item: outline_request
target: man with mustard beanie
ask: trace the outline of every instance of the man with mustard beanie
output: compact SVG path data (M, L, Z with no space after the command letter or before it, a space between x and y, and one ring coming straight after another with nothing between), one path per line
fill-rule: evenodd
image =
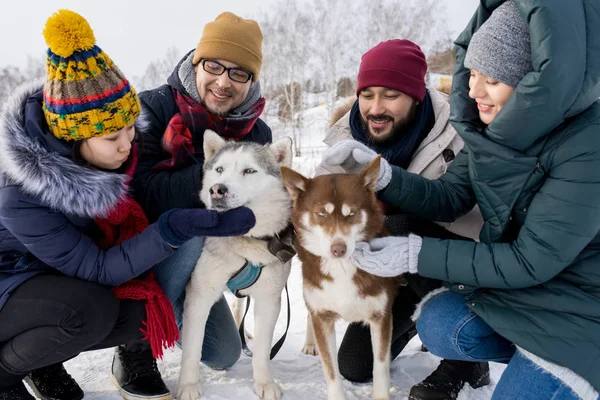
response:
M165 85L139 94L143 112L135 125L143 144L143 149L132 183L135 198L142 206L151 223L164 212L174 208L205 207L199 197L203 174L203 136L206 129L211 129L227 140L256 142L263 145L272 141L271 129L259 118L265 106L265 100L262 96L259 81L262 62L262 32L256 21L243 18L226 11L205 26L197 47L186 54L176 67ZM241 343L233 317L226 302L223 298L212 307L206 328L203 348L202 362L213 369L225 369L236 362L241 352ZM203 238L195 238L182 245L174 255L156 266L154 270L157 280L174 305L177 321L181 330L184 290L203 248Z
M426 58L418 45L408 40L395 39L382 42L372 48L362 56L358 73L356 99L336 111L323 141L330 146L317 170L317 174L336 173L356 173L352 166L336 159L340 155L347 154L348 147L352 147L354 156L381 154L380 182L391 181L391 164L431 179L436 179L443 175L464 144L449 122L450 109L446 95L426 86L425 77L427 69ZM450 224L440 224L405 215L382 202L386 218L386 225L393 235L406 235L411 232L432 237L477 239L483 221L477 209ZM415 323L411 318L416 306L429 291L439 287L440 283L417 275L407 276L408 286L401 288L393 306L392 361L416 333ZM373 359L369 327L353 322L348 327L338 353L339 371L349 381L362 382L371 380ZM434 393L440 386L424 382L430 392L421 397L411 390L411 400L446 398L448 386L462 388L465 382L478 382L479 386L486 383L480 376L488 374L487 364L444 361L444 367L427 379L446 384L438 394Z

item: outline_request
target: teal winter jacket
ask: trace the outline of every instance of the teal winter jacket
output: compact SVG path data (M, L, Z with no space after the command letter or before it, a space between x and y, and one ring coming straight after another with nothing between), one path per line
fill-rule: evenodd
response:
M446 281L451 289L465 294L468 307L500 334L520 347L545 360L572 369L600 392L600 100L600 2L596 0L516 0L523 17L528 22L531 39L533 71L526 75L494 121L487 127L480 122L475 101L468 97L469 71L463 66L466 50L473 34L503 0L484 0L467 28L456 41L457 61L451 96L451 122L467 145L440 180L431 181L394 167L392 182L381 194L384 201L410 213L438 221L452 221L478 204L485 220L478 243L425 238L419 258L419 271L421 275Z

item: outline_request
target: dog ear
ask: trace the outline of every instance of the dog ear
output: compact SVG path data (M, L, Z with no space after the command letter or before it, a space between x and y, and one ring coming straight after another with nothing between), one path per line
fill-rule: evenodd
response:
M203 146L205 161L206 162L214 156L214 154L226 144L226 141L215 132L207 128L204 133L203 140Z
M307 185L310 180L299 173L285 166L280 167L280 171L283 183L290 194L293 201L296 201L300 194L306 190Z
M291 167L292 161L292 139L288 137L284 137L271 144L269 147L270 149L275 155L277 162L280 166Z
M380 163L381 155L377 155L371 162L359 175L366 188L370 191L375 192L380 170Z

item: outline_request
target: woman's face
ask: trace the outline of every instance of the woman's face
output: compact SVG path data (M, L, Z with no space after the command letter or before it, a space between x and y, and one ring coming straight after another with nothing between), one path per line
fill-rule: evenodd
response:
M515 89L508 85L493 79L486 75L475 70L471 69L469 83L469 97L476 100L481 121L487 125L492 122L511 96Z
M80 149L81 157L90 164L98 168L110 170L117 170L128 159L135 133L133 124L107 135L86 139L82 144Z

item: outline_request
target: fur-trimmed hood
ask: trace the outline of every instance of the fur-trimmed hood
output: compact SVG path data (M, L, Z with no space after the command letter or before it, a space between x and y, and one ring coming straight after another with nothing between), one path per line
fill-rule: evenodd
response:
M8 101L0 121L0 188L12 185L18 185L24 193L39 199L40 204L63 213L92 218L105 216L108 212L127 192L126 175L107 172L83 166L76 163L70 157L71 148L64 142L54 137L47 129L41 106L42 98L42 82L37 82L24 85L18 88Z

